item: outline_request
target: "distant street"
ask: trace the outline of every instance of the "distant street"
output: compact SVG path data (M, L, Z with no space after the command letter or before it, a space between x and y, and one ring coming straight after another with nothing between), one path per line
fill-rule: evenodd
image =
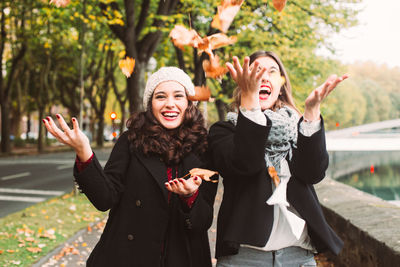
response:
M0 158L0 218L23 209L37 203L72 191L73 187L73 182L72 169L76 155L72 152L60 152L60 153L15 157ZM108 158L111 148L95 150L96 155L103 166Z

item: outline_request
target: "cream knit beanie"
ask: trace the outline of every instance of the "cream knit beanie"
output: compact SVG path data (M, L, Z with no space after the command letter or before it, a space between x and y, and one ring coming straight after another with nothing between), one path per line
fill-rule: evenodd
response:
M175 81L181 84L186 89L186 93L191 96L195 95L194 85L193 84L190 77L182 70L176 67L162 67L148 78L144 92L143 99L143 104L144 110L147 110L147 106L150 98L151 98L153 93L155 89L160 83L168 81Z

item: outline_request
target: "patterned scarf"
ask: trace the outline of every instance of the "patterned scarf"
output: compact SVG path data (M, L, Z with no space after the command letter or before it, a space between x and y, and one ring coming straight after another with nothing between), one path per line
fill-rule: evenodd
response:
M292 156L292 148L296 148L297 136L297 126L299 118L297 112L288 106L285 106L276 111L273 111L268 109L263 112L272 122L271 129L268 138L266 142L265 153L265 159L267 167L274 166L278 173L280 173L280 161L288 155L290 160ZM231 122L235 125L237 124L237 120L238 114L230 111L227 115L227 120Z

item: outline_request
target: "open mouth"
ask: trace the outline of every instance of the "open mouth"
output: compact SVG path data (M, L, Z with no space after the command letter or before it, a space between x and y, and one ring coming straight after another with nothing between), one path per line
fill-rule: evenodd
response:
M177 118L179 114L178 112L170 111L165 111L167 112L163 112L161 113L163 117L167 120L173 120Z
M268 86L264 86L266 85L262 86L261 87L261 88L259 92L259 98L262 100L266 100L269 96L271 93L271 88Z

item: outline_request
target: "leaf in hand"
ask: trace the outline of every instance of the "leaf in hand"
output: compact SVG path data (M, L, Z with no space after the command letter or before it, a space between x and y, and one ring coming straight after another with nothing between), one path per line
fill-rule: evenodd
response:
M49 4L50 2L50 4L54 4L55 6L59 8L60 7L65 7L69 4L70 0L50 0Z
M208 181L210 181L217 184L218 180L211 180L210 177L211 177L218 174L218 172L209 170L207 169L198 168L194 168L189 171L189 172L192 177L194 176L198 176L199 177L203 180Z
M218 10L216 15L215 15L211 24L212 27L218 29L222 32L227 32L228 29L239 10L244 0L222 0L222 2L220 6L218 6Z
M209 88L210 87L202 85L204 86L195 86L195 95L193 96L188 96L188 99L192 101L209 101L210 97L211 97L211 93Z
M200 42L203 42L202 39L195 30L191 29L190 30L181 25L175 25L175 26L171 31L169 35L174 45L182 50L184 49L184 46L188 46L197 47Z
M135 59L128 57L125 58L127 59L121 59L119 62L119 66L125 76L128 78L130 77L134 69L135 63Z
M286 4L287 0L273 0L273 5L280 13L283 10Z
M279 185L280 181L279 176L278 177L276 169L272 166L271 166L269 167L268 168L268 172L276 187Z
M228 69L226 67L222 66L220 66L219 59L220 58L216 55L212 57L210 57L210 60L204 60L202 64L203 64L203 69L205 72L206 77L209 77L219 79L228 72Z

